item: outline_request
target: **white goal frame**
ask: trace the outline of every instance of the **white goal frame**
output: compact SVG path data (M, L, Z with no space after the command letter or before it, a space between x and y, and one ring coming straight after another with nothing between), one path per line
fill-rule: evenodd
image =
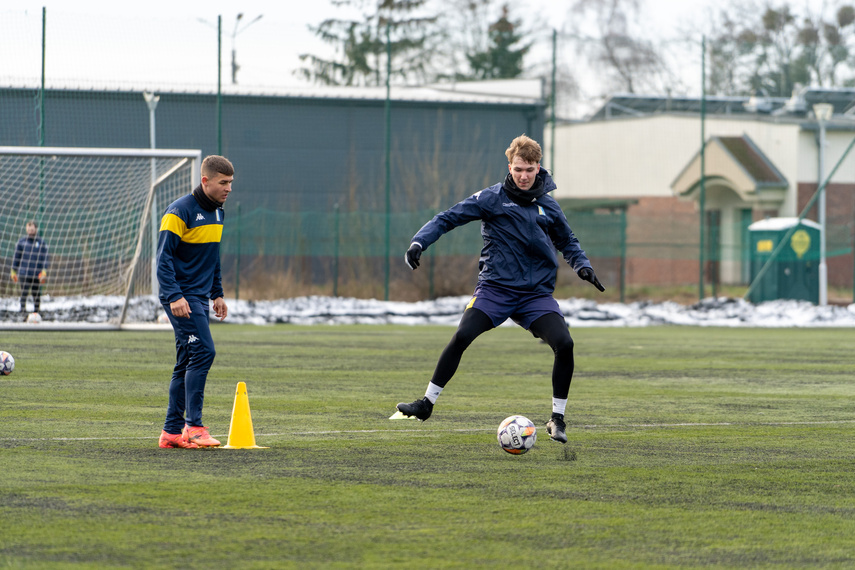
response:
M199 149L151 149L117 148L48 147L0 146L0 159L12 156L35 157L44 160L58 157L150 159L148 187L141 213L139 209L139 191L134 209L127 212L131 215L139 215L138 229L134 238L136 243L130 264L122 269L123 299L120 311L106 322L97 323L71 322L64 323L44 322L36 326L19 322L0 322L0 329L27 329L34 330L57 329L67 330L101 328L111 329L122 328L127 318L129 304L133 295L134 284L146 240L151 244L151 293L156 299L158 291L154 265L160 221L159 210L168 204L157 204L157 190L168 180L181 170L181 180L186 180L189 167L189 183L187 187L173 179L169 184L170 201L175 199L178 186L182 187L179 196L188 193L200 183L202 154ZM168 159L160 163L171 165L158 174L158 159ZM124 180L118 177L113 184L120 189ZM140 162L133 162L136 171L144 167ZM20 226L21 235L24 228Z

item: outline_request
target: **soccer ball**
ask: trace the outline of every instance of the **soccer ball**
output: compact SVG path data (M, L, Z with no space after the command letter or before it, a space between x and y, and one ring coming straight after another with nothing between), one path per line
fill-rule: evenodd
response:
M525 453L534 446L537 437L535 424L526 417L519 415L515 415L507 418L501 422L497 432L497 437L500 447L505 451L512 454L519 455Z
M15 365L15 361L11 354L4 351L0 351L0 374L4 375L8 375L12 373L14 369Z
M27 323L32 324L38 324L42 322L42 319L38 312L33 312L28 315L27 319Z

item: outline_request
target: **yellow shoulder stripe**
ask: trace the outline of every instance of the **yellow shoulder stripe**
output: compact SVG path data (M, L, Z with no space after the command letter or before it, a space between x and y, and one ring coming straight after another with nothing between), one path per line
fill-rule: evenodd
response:
M215 242L220 243L223 230L222 224L210 224L188 229L184 221L178 216L174 214L168 213L163 216L161 224L160 231L169 231L180 237L182 242L198 244Z
M170 231L182 238L187 229L185 222L178 216L174 214L168 213L163 216L161 224L160 231Z
M214 242L219 243L221 240L223 229L223 225L219 224L209 224L190 229L182 236L182 241L186 243L193 243L197 244Z

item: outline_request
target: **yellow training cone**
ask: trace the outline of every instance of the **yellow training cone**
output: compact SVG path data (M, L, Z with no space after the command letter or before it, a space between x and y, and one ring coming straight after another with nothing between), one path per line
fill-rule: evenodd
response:
M265 448L256 445L245 382L238 382L236 390L235 398L227 444L221 448L225 449L252 449Z

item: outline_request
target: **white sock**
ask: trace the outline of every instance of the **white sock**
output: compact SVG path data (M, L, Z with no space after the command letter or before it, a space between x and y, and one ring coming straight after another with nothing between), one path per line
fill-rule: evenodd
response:
M553 397L552 401L553 413L557 413L563 415L564 415L568 399L560 399Z
M425 394L425 397L434 405L443 388L432 383L429 384Z

